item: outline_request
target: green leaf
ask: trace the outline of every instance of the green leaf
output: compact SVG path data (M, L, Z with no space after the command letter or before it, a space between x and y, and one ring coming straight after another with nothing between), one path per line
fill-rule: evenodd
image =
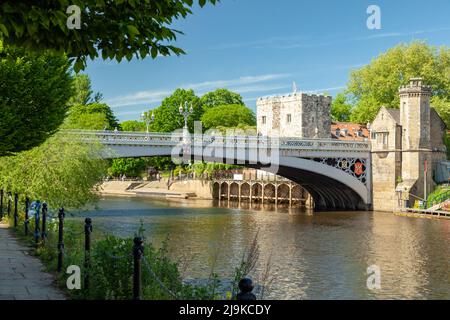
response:
M9 37L9 34L7 28L2 24L0 24L0 31L7 37Z
M133 37L136 35L140 34L138 29L133 25L127 25L128 32L132 38Z

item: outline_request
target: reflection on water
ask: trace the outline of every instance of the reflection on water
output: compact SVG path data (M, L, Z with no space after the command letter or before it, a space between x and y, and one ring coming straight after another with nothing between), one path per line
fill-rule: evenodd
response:
M214 265L214 271L225 277L230 275L242 256L244 250L253 240L255 234L259 229L260 258L253 276L256 282L264 270L267 260L271 260L271 276L275 278L269 298L280 299L359 299L388 298L450 299L450 221L406 218L378 212L323 212L314 214L297 209L261 207L261 205L215 203L208 201L160 201L143 198L105 198L100 201L99 209L79 214L92 216L95 228L121 236L133 236L142 220L148 238L157 246L168 237L170 250L173 257L188 261L185 276L189 278L206 278ZM367 275L366 270L369 265L378 265L381 270L381 290L371 291L366 288Z

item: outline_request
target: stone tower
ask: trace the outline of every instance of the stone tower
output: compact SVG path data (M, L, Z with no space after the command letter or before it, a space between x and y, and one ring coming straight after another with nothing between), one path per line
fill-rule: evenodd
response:
M412 78L408 85L400 87L399 91L400 103L400 109L390 109L382 107L371 126L372 158L373 190L373 198L374 210L390 211L407 204L411 207L416 200L425 198L434 188L433 172L437 163L446 159L445 147L442 138L445 131L445 124L434 109L430 105L432 91L430 86L424 85L421 78Z
M408 86L402 86L399 91L400 101L400 120L403 130L403 137L402 142L404 151L424 149L430 149L430 100L432 92L431 87L424 85L421 78L411 78Z
M330 114L332 98L328 96L293 92L293 94L264 98L257 99L257 129L259 134L266 136L309 138L318 138L329 139L331 136L331 118Z
M433 163L431 146L430 129L430 100L432 92L431 87L424 85L421 78L412 78L408 86L402 86L399 91L400 99L400 120L402 127L402 184L404 191L409 191L410 194L423 198L429 193L434 184L432 177L431 167ZM416 200L409 197L410 205ZM424 184L425 172L427 168L426 178L427 182Z

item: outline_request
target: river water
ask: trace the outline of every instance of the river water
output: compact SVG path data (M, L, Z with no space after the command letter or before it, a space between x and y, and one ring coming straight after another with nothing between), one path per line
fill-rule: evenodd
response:
M188 279L206 279L212 270L224 278L229 277L258 232L259 258L252 276L255 282L261 282L269 264L269 273L272 283L266 298L278 299L450 299L450 221L399 217L389 213L375 212L323 212L314 214L296 209L263 207L244 205L239 209L236 204L227 205L206 201L179 200L175 201L162 201L145 198L105 197L100 200L96 209L80 212L76 216L89 216L93 219L94 229L124 237L132 237L142 222L146 238L158 246L167 239L171 256L182 261L183 276ZM367 273L367 268L374 265L379 268L381 289L367 289L367 279L373 272Z

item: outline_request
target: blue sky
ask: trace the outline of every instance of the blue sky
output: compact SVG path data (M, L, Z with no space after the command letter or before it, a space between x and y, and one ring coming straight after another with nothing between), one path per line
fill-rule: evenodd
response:
M85 72L90 75L94 90L102 92L105 99L120 120L137 119L142 111L154 108L177 87L192 88L199 96L214 89L224 87L240 93L249 107L255 109L257 97L287 93L292 90L292 82L296 82L298 91L325 92L334 95L345 88L350 71L368 63L376 56L399 43L407 43L415 39L422 39L433 45L450 45L450 0L371 0L317 0L313 1L293 0L222 0L218 5L194 9L194 14L176 22L172 27L184 31L175 44L185 49L187 55L176 57L159 57L155 60L149 59L117 62L98 60L89 62ZM381 7L381 30L369 30L365 24L369 16L366 12L368 6L373 4Z

